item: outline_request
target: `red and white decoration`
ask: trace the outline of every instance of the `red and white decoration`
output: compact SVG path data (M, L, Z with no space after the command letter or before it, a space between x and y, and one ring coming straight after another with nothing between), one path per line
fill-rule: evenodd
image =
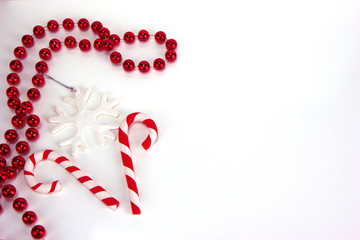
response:
M131 206L132 212L134 214L141 214L140 204L140 200L139 196L138 189L136 182L134 169L130 147L128 134L130 126L134 123L143 123L148 129L148 135L144 141L143 141L142 145L145 150L149 149L154 143L158 136L158 130L156 125L154 121L146 115L142 113L136 112L138 113L133 113L127 116L125 120L121 124L119 130L119 138L121 155L122 159L128 187Z

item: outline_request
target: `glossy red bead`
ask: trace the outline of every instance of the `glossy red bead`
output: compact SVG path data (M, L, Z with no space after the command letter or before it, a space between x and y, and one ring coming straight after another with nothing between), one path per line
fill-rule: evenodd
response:
M34 239L41 239L46 235L46 231L44 227L41 225L37 225L33 227L31 231L31 234Z
M138 65L138 68L140 72L145 73L149 71L150 70L150 66L149 62L145 61L141 61Z
M150 36L150 35L147 30L140 30L138 34L138 37L139 41L143 42L148 40Z
M108 38L110 36L110 32L108 28L103 27L99 29L97 33L98 33L98 36L102 39Z
M43 76L38 74L36 76L35 74L32 78L32 84L36 87L40 87L44 86L45 82L45 80Z
M18 115L23 116L27 114L27 107L22 103L17 107L15 109L15 114Z
M33 224L35 221L36 223L37 217L36 215L35 212L31 211L26 211L22 216L22 222L23 220L24 224L29 225Z
M168 50L165 55L166 60L170 62L172 62L176 60L177 56L176 52L172 50Z
M14 109L21 104L21 102L19 98L15 97L12 97L8 99L7 104L10 109Z
M158 31L155 35L155 41L160 44L164 43L166 40L166 34L162 31Z
M133 70L134 70L135 66L134 62L130 59L128 59L124 61L123 64L123 68L125 71L129 72Z
M94 43L94 47L95 49L101 51L99 50L103 50L103 47L104 41L99 38L95 40Z
M79 18L78 25L79 29L83 31L84 31L88 30L90 26L89 21L85 18L81 18L80 20Z
M23 65L22 65L21 61L17 60L12 60L9 65L10 69L15 72L18 72L22 70L23 69Z
M17 198L13 201L13 205L12 205L14 210L19 212L24 210L26 209L28 204L27 203L26 199L19 197L21 198Z
M16 143L15 148L16 152L19 154L25 154L29 152L30 148L29 144L27 142L23 141L20 141Z
M6 90L6 93L7 97L11 98L12 97L19 97L20 94L18 89L15 87L12 86L10 87Z
M6 164L6 160L2 157L0 157L0 170L3 170L5 168Z
M113 41L109 39L108 39L104 41L103 45L103 49L107 51L111 51L114 47Z
M175 50L177 48L177 44L176 40L172 39L168 39L165 44L167 49L170 50Z
M153 67L157 70L163 70L165 67L165 61L163 59L159 58L158 58L154 60Z
M7 129L9 130L5 131L4 136L5 140L10 143L12 143L18 140L18 134L16 130L14 129Z
M9 155L11 151L9 145L5 143L1 143L3 144L0 144L0 156L5 157Z
M91 28L94 33L97 33L99 30L100 29L103 27L102 23L98 21L94 21L91 25Z
M28 48L33 46L34 44L34 38L30 35L26 34L28 35L24 35L21 40L22 44L26 47Z
M60 50L61 48L61 43L59 39L53 38L55 39L51 39L49 42L49 46L52 51L56 51L55 52Z
M79 43L79 47L81 50L82 51L89 51L91 48L91 44L89 40L85 39L81 40Z
M22 104L26 107L27 111L28 114L32 113L33 109L33 106L31 102L30 101L26 101L22 103Z
M25 48L20 46L18 48L17 46L14 50L14 55L16 58L23 59L27 56L27 52Z
M68 31L72 30L74 27L74 21L72 19L68 18L64 19L62 24L64 29Z
M76 45L77 43L75 38L71 36L67 36L69 37L66 37L64 43L66 47L71 49L76 47Z
M35 101L39 100L39 99L41 95L40 96L40 91L36 88L30 88L27 93L27 95L29 99L30 100Z
M17 175L16 172L15 168L11 166L6 166L4 170L5 170L7 179L14 179L16 176Z
M33 127L37 127L40 123L40 119L37 115L31 114L33 115L29 115L26 121L28 126Z
M24 117L19 115L14 115L16 116L13 116L11 120L11 124L17 129L20 129L24 127L26 122L25 123L25 119Z
M44 61L41 61L37 62L35 66L35 70L39 73L46 73L48 70L48 66L46 62Z
M2 170L0 167L0 184L6 181L7 177L5 176L7 175L5 170Z
M20 78L18 74L14 73L11 73L7 75L7 80L8 84L13 85L18 85L20 82Z
M112 52L110 55L110 59L112 63L117 64L121 62L122 57L120 53L118 52Z
M47 23L47 27L50 32L54 32L53 33L58 31L59 27L59 25L57 21L55 20L51 20Z
M15 156L12 160L11 162L12 166L16 169L21 170L24 168L25 163L25 159L23 157L19 156Z
M36 38L43 38L45 35L45 31L44 27L43 27L39 25L38 25L34 27L33 30L33 34L34 34Z
M123 38L126 43L133 43L135 41L135 37L134 33L130 32L127 32L125 33Z
M39 133L37 129L33 128L30 128L26 130L25 135L28 140L31 141L37 140L39 137Z
M111 34L109 37L109 39L113 41L114 46L118 46L120 43L120 37L116 34Z
M6 185L3 187L1 192L3 197L6 198L11 198L15 196L16 194L16 188L12 185L8 184L10 185Z
M46 61L47 60L51 59L51 55L52 55L50 50L48 48L44 48L39 51L39 55L41 59Z

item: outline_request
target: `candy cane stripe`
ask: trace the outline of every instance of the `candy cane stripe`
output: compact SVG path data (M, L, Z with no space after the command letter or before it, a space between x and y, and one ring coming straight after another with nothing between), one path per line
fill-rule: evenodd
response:
M142 145L146 151L149 148L153 145L157 138L158 131L155 122L143 113L136 112L136 113L129 114L126 118L121 124L119 128L119 139L121 155L127 184L129 192L129 196L131 205L132 213L135 214L141 214L140 205L140 200L138 192L138 188L136 183L135 176L134 168L130 149L128 133L129 135L129 128L132 124L136 122L140 122L144 124L148 129L148 135L142 144Z
M30 161L27 161L24 167L24 176L27 183L30 187L33 190L40 193L51 193L56 192L61 190L61 183L57 180L49 184L40 183L36 178L34 174L34 170L37 163L45 159L52 160L57 163L65 169L80 182L84 186L90 190L94 195L110 208L115 209L119 206L118 200L111 196L104 188L97 184L88 176L83 173L77 166L70 162L70 160L63 156L51 150L44 150L46 151L38 152L33 154L29 157Z

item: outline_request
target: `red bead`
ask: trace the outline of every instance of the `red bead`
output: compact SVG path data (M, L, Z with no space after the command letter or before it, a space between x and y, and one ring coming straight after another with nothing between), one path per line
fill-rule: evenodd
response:
M6 160L2 157L0 157L0 170L4 169L6 165Z
M16 150L18 154L25 154L29 152L30 148L29 144L27 142L23 141L18 141L20 142L17 142L15 146L15 150Z
M21 104L24 105L26 107L27 111L28 114L32 113L33 109L33 106L31 102L30 101L26 101Z
M33 227L31 231L31 234L34 239L39 239L43 238L46 234L46 231L44 227L40 225L37 225Z
M7 177L5 176L7 175L5 170L0 170L0 184L6 181Z
M30 100L35 101L39 100L39 99L41 95L40 96L40 91L36 88L32 88L28 90L27 95L29 99Z
M150 66L149 62L145 61L141 61L138 66L139 71L143 73L145 73L149 71L150 70Z
M64 29L70 31L68 30L72 30L74 27L74 21L72 19L68 18L65 19L65 21L64 19L62 24Z
M37 218L36 214L32 211L27 211L23 214L22 218L22 222L23 220L24 224L29 225L33 224L37 219Z
M153 65L156 70L163 70L165 67L165 61L163 59L159 58L157 58L156 60L155 58Z
M79 44L79 48L83 51L89 51L91 47L91 44L89 40L85 39L84 39L80 41Z
M14 109L18 106L21 104L19 103L21 103L19 98L15 97L12 97L8 99L7 104L10 109Z
M20 76L19 78L18 74L14 73L11 73L7 75L7 80L8 84L13 85L18 85L20 82Z
M27 202L26 199L19 197L21 198L16 198L13 202L13 206L14 210L19 212L25 210L27 206Z
M9 65L9 66L12 71L17 72L21 71L23 67L21 61L17 60L12 60Z
M95 40L94 43L94 48L97 50L103 50L103 44L104 44L103 40L102 40L99 38Z
M129 72L130 71L134 70L135 66L134 62L130 59L128 59L123 62L123 66L124 70Z
M21 116L23 116L27 114L27 107L22 103L17 107L15 109L15 114Z
M12 166L9 166L5 167L5 170L7 179L12 179L16 177L16 171Z
M31 127L37 127L40 123L40 118L36 115L32 114L34 115L29 115L27 119L27 125Z
M103 26L101 22L97 21L96 21L91 24L91 28L94 33L97 33L102 27Z
M118 52L112 52L110 55L110 59L112 63L117 64L121 62L122 57L120 53Z
M0 156L5 157L10 154L11 151L9 146L10 145L4 143L0 144Z
M46 62L44 61L41 61L37 62L35 66L35 70L39 73L44 73L48 71L48 66Z
M28 140L31 141L37 140L39 136L39 133L37 129L33 128L30 128L26 130L25 135Z
M19 97L20 94L18 89L17 88L12 86L13 87L9 87L6 91L6 94L9 98L14 97Z
M103 27L99 29L98 32L98 36L102 39L108 38L110 36L110 32L109 29Z
M75 48L77 43L75 38L71 36L67 36L69 37L66 37L64 43L66 47L71 48Z
M25 159L23 157L19 156L15 156L12 160L11 162L12 166L16 169L21 170L24 168L25 163Z
M124 35L124 37L123 37L125 42L128 43L133 43L135 41L135 37L134 33L130 32L126 32Z
M103 49L107 51L111 51L114 47L113 41L108 39L109 40L105 40L103 45Z
M109 37L109 39L113 41L114 46L118 46L120 43L120 37L116 34L111 34Z
M14 49L14 53L15 57L20 59L24 59L27 55L26 49L24 47L18 46L20 47L17 47Z
M162 31L158 31L155 35L155 38L156 42L160 44L165 42L166 38L166 34Z
M5 185L2 189L2 196L5 198L11 198L15 196L16 192L16 188L12 185L8 184L10 185Z
M78 22L78 26L80 30L85 31L89 29L90 25L88 20L84 18L81 18Z
M11 143L15 142L15 140L16 142L18 138L18 134L16 130L14 129L11 129L7 130L4 134L4 136L5 140Z
M47 27L50 32L57 32L59 28L59 26L58 22L54 20L50 20L47 24Z
M12 117L11 122L14 127L18 129L20 129L24 127L25 125L25 119L24 117L19 115L16 115Z
M39 51L39 55L41 59L46 61L47 60L51 59L51 52L48 48L44 48Z
M22 44L26 47L28 48L33 46L34 44L34 38L30 35L26 34L28 35L24 35L21 40Z
M43 76L38 74L36 76L35 74L32 78L32 84L36 87L41 87L45 84L45 80Z
M33 34L34 34L36 38L43 38L45 35L45 29L41 26L38 25L34 27L33 30Z
M168 50L165 55L166 60L170 62L172 62L176 60L177 56L176 52L172 50Z
M172 39L170 39L166 41L166 45L165 43L167 49L170 50L175 50L177 48L177 44L176 40Z
M59 40L55 38L49 41L49 46L52 51L56 51L55 52L60 50L61 48L61 44L60 40Z
M144 30L140 30L138 34L138 38L140 42L141 41L143 42L148 40L150 36L151 35L147 32L149 31Z

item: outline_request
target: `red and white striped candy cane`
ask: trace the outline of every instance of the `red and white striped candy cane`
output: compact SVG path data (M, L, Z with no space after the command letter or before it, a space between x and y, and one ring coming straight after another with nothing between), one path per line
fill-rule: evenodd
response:
M129 143L128 133L130 125L136 122L140 122L146 125L149 131L149 133L147 137L142 144L145 150L149 149L153 145L156 140L158 135L158 131L155 122L146 115L142 113L137 112L129 115L127 117L121 124L119 130L119 138L121 155L125 171L126 179L129 191L130 200L132 212L134 214L141 214L140 206L140 202L137 185L136 183L134 169L131 154Z
M31 189L37 192L42 193L51 193L56 192L61 190L61 183L57 180L50 184L40 183L36 178L34 174L34 170L37 163L43 160L50 160L54 161L64 168L81 183L88 189L99 199L106 205L114 210L119 206L119 201L110 195L104 188L97 184L87 175L82 172L77 166L72 163L65 157L51 150L45 150L34 153L30 156L24 167L24 176L27 183Z

